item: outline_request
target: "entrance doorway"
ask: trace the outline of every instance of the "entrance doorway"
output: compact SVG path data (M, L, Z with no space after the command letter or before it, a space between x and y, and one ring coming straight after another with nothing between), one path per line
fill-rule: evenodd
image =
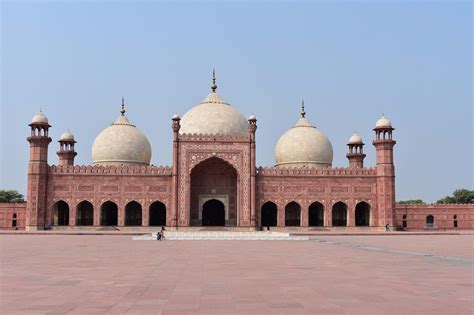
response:
M203 205L202 218L202 226L225 226L225 206L221 201L214 199L208 201Z
M166 207L162 202L158 201L157 201L150 205L149 212L149 226L165 226L166 224Z
M369 226L370 224L370 205L365 202L361 202L356 205L355 214L356 226Z
M132 201L126 205L125 212L125 225L128 226L141 226L142 224L142 209L141 205L137 202L136 201Z
M347 205L342 202L338 202L333 206L332 211L332 226L347 226Z
M113 202L112 201L108 201L101 205L101 225L106 226L114 226L118 225L118 209L117 205Z
M323 226L324 224L324 207L321 203L317 202L313 202L310 206L308 210L308 225L311 226Z
M278 213L277 209L277 205L274 203L269 201L265 203L262 207L261 212L261 227L277 226L277 213Z
M59 226L65 226L69 225L69 207L67 203L61 200L56 203L54 207L54 225Z

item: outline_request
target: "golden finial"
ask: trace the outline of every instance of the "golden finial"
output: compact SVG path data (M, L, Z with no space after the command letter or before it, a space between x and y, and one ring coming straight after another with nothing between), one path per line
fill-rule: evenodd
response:
M213 75L211 87L213 93L215 93L217 88L216 81L215 70L213 67Z
M305 118L306 113L305 110L304 99L302 99L301 112L301 117L304 118Z
M124 97L122 97L121 111L120 112L123 117L126 111L125 110Z

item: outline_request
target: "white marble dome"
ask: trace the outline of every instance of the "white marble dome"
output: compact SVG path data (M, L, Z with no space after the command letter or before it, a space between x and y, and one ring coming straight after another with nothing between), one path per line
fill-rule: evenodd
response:
M312 167L323 168L332 166L333 154L332 144L324 134L317 128L312 125L305 116L303 109L302 116L295 126L286 131L282 136L277 143L275 150L276 167Z
M31 123L34 124L48 124L49 122L47 117L41 111L33 117Z
M115 122L101 132L96 138L92 147L92 155L93 165L132 166L140 166L149 165L152 153L150 143L146 137L136 126L132 125L123 113Z
M376 123L376 128L391 128L392 126L390 120L383 115L382 116Z
M355 132L350 138L348 142L348 144L362 144L363 142L362 137L361 139L360 135Z
M190 110L182 117L181 122L180 134L218 134L227 135L248 133L248 123L245 117L237 110L229 104L224 101L216 92L211 92L200 104Z
M60 136L60 140L58 141L75 141L74 135L68 130L67 130Z

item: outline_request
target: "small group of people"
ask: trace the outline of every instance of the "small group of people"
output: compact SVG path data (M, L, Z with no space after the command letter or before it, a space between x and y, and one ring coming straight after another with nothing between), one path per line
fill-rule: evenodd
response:
M158 233L157 231L157 240L160 241L165 240L164 231L165 231L165 227L163 225L161 229Z

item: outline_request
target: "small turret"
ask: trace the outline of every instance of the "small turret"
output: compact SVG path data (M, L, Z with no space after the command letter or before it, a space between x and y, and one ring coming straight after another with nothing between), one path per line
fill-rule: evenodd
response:
M76 142L74 137L72 133L68 130L66 130L61 136L59 141L60 147L59 152L58 150L57 154L59 157L59 165L74 165L74 159L77 154L75 151L74 146Z
M366 156L366 154L364 154L363 149L364 144L361 137L355 132L350 138L347 145L348 145L348 152L346 156L349 160L349 167L354 168L363 168L363 163L364 159Z

